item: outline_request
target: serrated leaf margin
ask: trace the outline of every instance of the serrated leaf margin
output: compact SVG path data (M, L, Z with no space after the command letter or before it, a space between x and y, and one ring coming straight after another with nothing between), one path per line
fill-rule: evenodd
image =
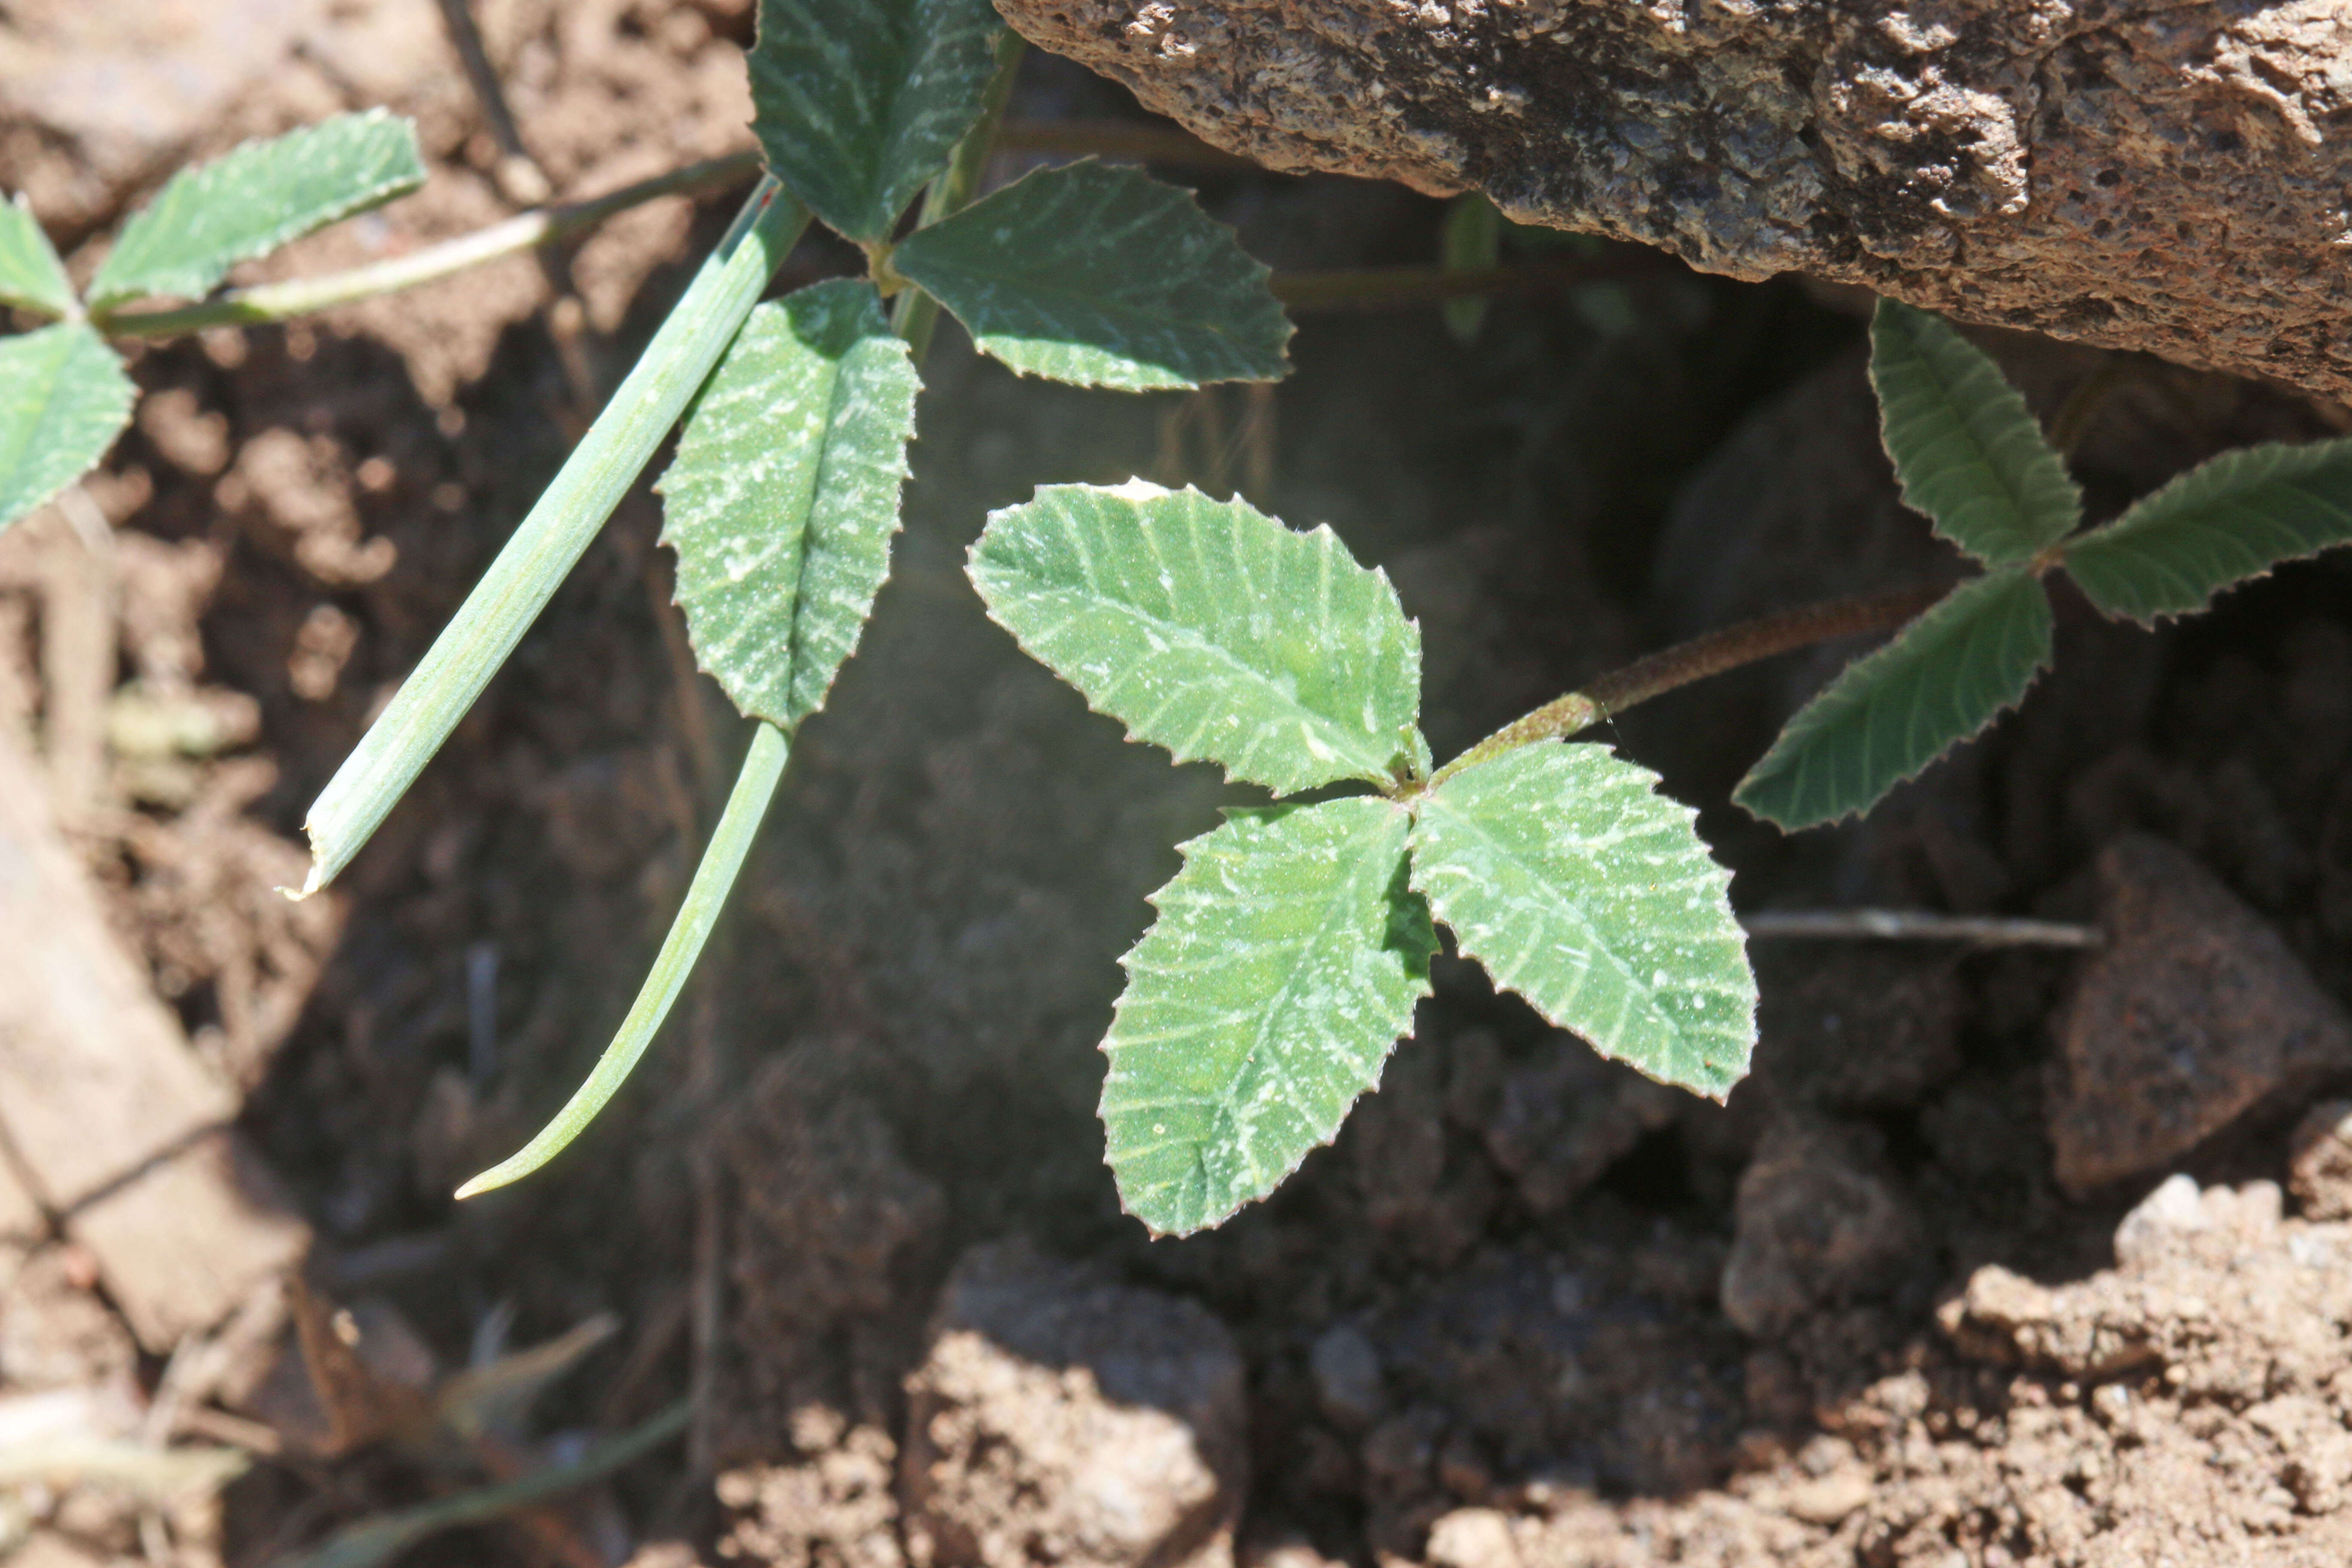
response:
M1870 376L1880 405L1882 439L1896 471L1906 503L1929 518L1937 532L1987 565L2028 560L2071 531L2082 520L2082 494L2017 390L1990 358L1939 315L1882 297L1872 320Z
M1882 647L1853 662L1785 725L1773 745L1734 790L1732 799L1753 815L1790 833L1863 814L1900 784L1915 778L1954 748L1981 734L1999 716L2017 704L2052 658L2053 617L2046 593L2030 564L2004 566L1961 584ZM2011 610L2023 612L2023 623L2000 628L2005 639L2023 638L2024 647L1995 650L2001 662L1988 689L1953 699L1980 712L1960 730L1948 733L1931 749L1907 745L1913 759L1872 786L1868 770L1853 792L1832 791L1843 803L1780 810L1759 804L1758 796L1822 731L1869 694L1873 688L1932 655L1931 646L1990 616L2005 596L2015 596Z
M1402 887L1409 814L1381 796L1351 796L1313 804L1234 810L1223 826L1180 847L1184 867L1150 898L1158 918L1121 963L1129 977L1101 1048L1108 1063L1100 1104L1107 1152L1126 1209L1159 1235L1182 1235L1208 1227L1273 1192L1315 1149L1331 1142L1357 1099L1375 1087L1396 1042L1409 1034L1417 1000L1429 994L1428 967L1436 941L1421 895ZM1249 954L1222 950L1197 965L1188 960L1186 922L1195 914L1265 913L1276 899L1291 906L1312 906L1318 916L1282 968L1277 989L1251 1013L1228 1013L1175 1035L1156 1028L1164 1015L1201 1005L1203 988L1250 975ZM1168 1131L1179 1108L1208 1108L1213 1131L1219 1114L1237 1115L1234 1102L1263 1053L1317 1045L1322 1064L1340 1067L1323 1085L1301 1089L1299 1074L1262 1077L1252 1107L1258 1116L1285 1112L1296 1125L1278 1129L1265 1160L1255 1134L1238 1129L1225 1150ZM1255 1024L1255 1040L1234 1068L1220 1108L1207 1093L1171 1093L1165 1083L1144 1082L1144 1099L1126 1098L1138 1085L1137 1053L1176 1038L1193 1040L1235 1023ZM1276 865L1273 856L1318 830L1326 842L1299 852L1354 847L1349 873L1310 882L1297 895L1261 895L1251 884ZM1192 1172L1139 1189L1134 1169L1138 1158L1179 1145L1194 1150ZM1320 998L1293 996L1301 979L1348 992ZM1226 1180L1212 1174L1209 1161L1219 1152L1240 1165ZM1177 1054L1181 1064L1197 1068L1208 1058L1190 1047ZM1141 1149L1125 1139L1131 1130L1166 1142ZM1300 1100L1276 1105L1267 1098L1278 1089L1299 1092ZM1139 1035L1139 1017L1156 1027Z

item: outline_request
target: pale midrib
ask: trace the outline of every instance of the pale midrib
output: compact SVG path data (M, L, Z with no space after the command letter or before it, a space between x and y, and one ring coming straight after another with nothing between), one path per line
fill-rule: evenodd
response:
M1655 988L1639 980L1603 936L1581 904L1561 894L1549 877L1530 874L1530 866L1517 852L1492 836L1465 812L1448 809L1434 796L1423 811L1434 808L1442 818L1451 820L1465 833L1517 868L1556 907L1565 910L1591 942L1592 950L1606 960L1641 1001L1646 1013L1663 1026L1674 1040L1685 1048L1696 1048L1683 1028L1659 1004Z
M1355 848L1348 876L1340 879L1319 910L1309 939L1297 945L1297 960L1289 966L1278 993L1259 1014L1250 1046L1227 1077L1224 1089L1214 1099L1202 1100L1239 1131L1238 1097L1241 1084L1270 1047L1274 1025L1289 1008L1299 983L1313 968L1311 957L1347 940L1344 916L1360 889L1363 869L1370 858L1370 844L1350 839ZM1263 1175L1252 1149L1242 1147L1254 1180ZM1243 1143L1236 1134L1237 1148Z
M819 552L818 516L826 494L826 482L833 468L838 416L843 405L843 388L847 380L847 362L856 344L836 360L826 362L825 416L806 515L803 522L803 543L793 578L785 638L788 656L782 708L788 716L780 726L791 735L808 712L795 712L803 673L802 664L806 647L802 634L811 563Z
M1160 620L1130 605L1104 595L1098 589L1070 587L1013 567L1006 569L1028 577L1037 598L1080 600L1080 609L1118 613L1138 625L1158 632L1177 634L1174 639L1203 654L1241 677L1297 721L1312 722L1327 740L1335 732L1347 742L1344 760L1359 771L1343 776L1385 782L1388 759L1358 748L1369 742L1376 749L1379 742L1357 731L1340 728L1342 721L1307 707L1284 691L1269 675L1245 663L1199 631L1182 624Z

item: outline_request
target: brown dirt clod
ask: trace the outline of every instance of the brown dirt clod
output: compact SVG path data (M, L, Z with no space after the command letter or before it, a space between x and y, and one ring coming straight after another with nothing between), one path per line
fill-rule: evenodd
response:
M2079 1194L2163 1168L2262 1103L2308 1087L2328 1072L2352 1067L2352 1018L2317 985L2278 933L2187 854L2151 837L2130 836L2110 846L2097 862L2103 921L2110 944L2086 963L2062 1027L2063 1082L2050 1105L2050 1131L2060 1184Z
M944 1288L929 1356L909 1380L908 1440L901 1480L909 1557L920 1568L1024 1568L1034 1563L1075 1568L1208 1568L1231 1563L1245 1468L1243 1365L1226 1330L1194 1302L1099 1281L1017 1243L986 1245L965 1255Z

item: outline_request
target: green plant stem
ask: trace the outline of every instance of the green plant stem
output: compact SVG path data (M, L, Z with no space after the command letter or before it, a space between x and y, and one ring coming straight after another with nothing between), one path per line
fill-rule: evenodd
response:
M761 721L725 808L693 876L688 894L628 1014L591 1074L554 1118L518 1153L466 1183L455 1194L460 1201L511 1184L540 1169L574 1141L614 1096L649 1047L684 988L710 935L782 777L792 740L782 729ZM930 223L957 210L974 195L1019 57L1019 39L1007 30L986 96L986 109L928 193L918 222ZM919 368L927 352L937 308L926 319L908 307L919 291L911 289L902 296L894 326L908 341Z
M485 262L576 237L625 210L665 195L695 194L736 184L759 174L757 153L746 153L697 163L589 200L547 206L395 258L336 273L231 289L199 304L167 310L100 311L92 322L110 336L143 338L173 336L216 326L278 322L437 280Z
M425 1538L446 1530L484 1522L576 1489L620 1468L683 1433L691 1415L690 1401L679 1400L632 1429L594 1444L572 1465L551 1466L508 1482L380 1515L344 1528L311 1552L278 1560L272 1568L378 1568Z
M808 221L808 214L772 178L762 178L731 227L602 413L434 645L315 803L307 821L314 858L303 896L328 884L372 835L496 673L702 384Z
M948 166L928 187L917 222L924 227L970 205L977 195L1017 70L1025 42L1008 27L1000 36L996 49L996 68L985 91L981 117L956 147ZM908 287L898 297L893 310L892 327L908 344L919 369L927 356L941 310L938 301L919 289Z
M1437 771L1427 786L1432 788L1457 772L1531 742L1569 736L1669 690L1788 651L1837 638L1894 629L1919 615L1945 595L1944 586L1923 586L1831 600L1734 625L1645 657L1536 710L1484 740Z
M756 725L750 748L724 810L695 872L682 905L634 1003L603 1058L559 1113L515 1155L467 1182L455 1194L461 1200L507 1185L538 1170L578 1136L613 1098L636 1065L684 987L717 921L782 775L789 757L790 740L781 729L763 721Z

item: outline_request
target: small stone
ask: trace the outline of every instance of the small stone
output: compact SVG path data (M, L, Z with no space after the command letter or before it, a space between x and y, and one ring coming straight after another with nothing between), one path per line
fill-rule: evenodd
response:
M2352 1219L2352 1100L2332 1100L2315 1107L2298 1124L2290 1139L2289 1185L2305 1218L2319 1220Z
M1727 1318L1749 1335L1768 1339L1785 1334L1816 1306L1889 1293L1919 1261L1923 1239L1917 1219L1894 1177L1865 1146L1861 1131L1795 1118L1775 1124L1740 1181L1736 1202L1736 1237L1722 1274L1721 1304Z
M2352 1066L2352 1021L2316 984L2277 932L2189 856L2161 840L2135 834L2116 840L2100 858L2101 916L2110 943L2085 965L2062 1026L2063 1069L2048 1110L2058 1181L2078 1195L2160 1170L2262 1104L2307 1087L2330 1072Z
M2284 1216L2284 1196L2276 1184L2260 1180L2237 1189L2220 1186L2200 1190L2190 1176L2176 1173L2156 1188L2119 1222L2112 1242L2119 1268L2144 1270L2172 1256L2218 1255L2225 1258L2243 1247L2265 1244L2274 1237Z
M1496 1510L1482 1508L1458 1509L1441 1517L1431 1529L1426 1555L1432 1568L1520 1568L1521 1559L1507 1516Z
M1790 1484L1777 1499L1780 1510L1800 1521L1822 1526L1833 1526L1869 1502L1873 1489L1870 1474L1858 1467Z
M1381 1414L1385 1405L1381 1366L1375 1348L1360 1331L1350 1325L1339 1323L1319 1336L1309 1352L1309 1372L1315 1387L1318 1409L1336 1425L1353 1431L1368 1427Z
M1108 1282L1013 1243L976 1247L960 1261L941 1296L928 1358L909 1378L908 1439L899 1483L908 1554L918 1568L1229 1568L1246 1469L1243 1363L1225 1328L1195 1302Z

